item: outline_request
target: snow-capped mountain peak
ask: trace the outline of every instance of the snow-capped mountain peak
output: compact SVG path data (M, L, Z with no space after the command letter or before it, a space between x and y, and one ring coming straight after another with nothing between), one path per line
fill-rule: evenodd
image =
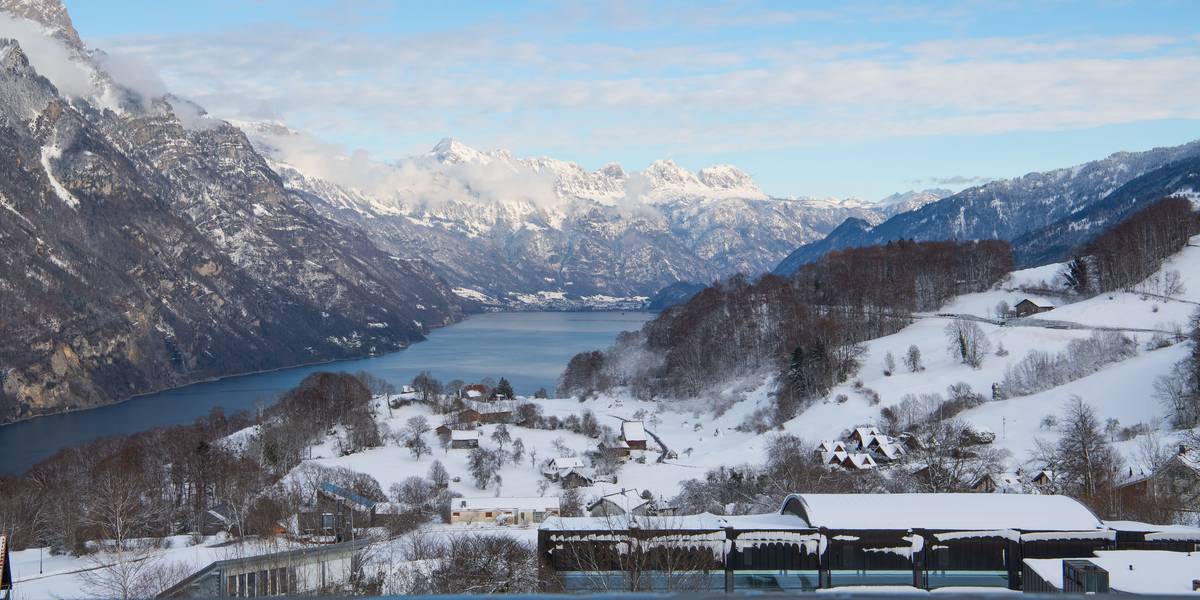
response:
M0 0L0 13L5 13L15 17L27 19L43 26L51 36L56 38L74 50L82 50L84 46L77 32L74 27L66 8L60 0Z
M746 189L751 188L758 189L749 175L735 166L726 164L721 164L703 168L699 172L698 177L701 182L714 189Z
M483 164L490 163L492 157L487 154L451 138L447 137L439 141L431 150L428 155L443 163L450 164L474 163Z
M662 159L652 162L643 173L650 181L653 188L683 187L698 186L700 182L696 176L669 159Z

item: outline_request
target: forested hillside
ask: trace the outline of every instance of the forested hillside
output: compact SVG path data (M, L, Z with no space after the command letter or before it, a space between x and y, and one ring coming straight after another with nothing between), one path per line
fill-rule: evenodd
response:
M703 290L685 304L670 308L638 332L624 335L611 350L576 355L564 373L561 393L584 394L627 385L639 397L682 397L701 393L715 385L749 373L775 372L791 382L781 393L776 420L789 419L804 400L817 396L856 371L860 342L895 332L908 324L914 311L932 310L956 294L985 290L1012 269L1012 255L1005 242L902 242L835 253L787 278L769 274L754 282L740 276Z

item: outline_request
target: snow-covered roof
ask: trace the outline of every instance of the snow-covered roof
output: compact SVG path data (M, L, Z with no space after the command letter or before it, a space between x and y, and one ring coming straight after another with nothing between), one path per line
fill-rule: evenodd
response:
M897 530L924 529L938 531L973 530L1082 531L1102 528L1103 524L1091 511L1072 498L1054 495L946 493L931 494L792 494L785 499L783 511L798 514L814 527L838 530Z
M643 422L639 421L626 421L622 423L622 438L626 441L646 441L646 434L644 428Z
M733 515L719 516L725 525L739 531L752 530L808 530L812 527L797 515L784 513L765 513L767 514Z
M637 489L623 489L622 491L604 495L588 505L588 509L590 510L602 502L607 501L615 505L623 511L627 513L632 511L650 502L641 496Z
M557 457L551 460L550 468L558 470L562 470L585 467L586 465L582 457L574 456L568 457Z
M546 496L544 497L494 497L472 498L455 498L452 502L453 508L457 510L501 510L528 511L557 510L560 505L560 498L556 496Z
M843 465L858 469L868 469L873 468L878 465L870 454L861 453L848 454L843 461Z
M454 441L461 441L478 440L480 436L478 430L451 430L451 439Z
M1021 304L1027 303L1031 304L1040 308L1054 308L1054 305L1051 303L1043 300L1037 299L1025 298L1018 303L1018 307Z
M1193 594L1192 582L1200 573L1200 553L1144 550L1120 550L1116 551L1096 551L1094 557L1084 557L1094 564L1108 571L1110 591L1138 594ZM1062 590L1062 564L1064 559L1025 559L1025 563L1049 583Z
M659 516L640 516L622 515L603 517L566 517L550 518L541 525L542 529L561 531L611 531L628 529L631 524L644 530L693 530L716 531L731 527L738 531L771 530L794 531L811 529L804 521L795 515L775 513L748 515L722 516L709 513L701 513L693 515Z
M1120 520L1106 521L1102 523L1111 529L1122 532L1146 533L1146 539L1181 541L1193 541L1200 542L1200 528L1178 525L1160 525L1134 521Z
M482 397L482 393L477 390L467 390L465 395L469 398L477 398Z
M487 402L480 400L463 400L463 406L464 410L472 410L482 415L489 415L499 413L510 413L516 410L516 404L511 400L498 400L494 402Z

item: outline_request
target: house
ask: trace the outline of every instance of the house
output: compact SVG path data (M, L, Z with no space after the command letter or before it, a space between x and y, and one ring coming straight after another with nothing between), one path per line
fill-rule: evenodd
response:
M623 421L621 428L621 438L628 446L632 450L645 450L647 447L647 435L642 421Z
M1140 477L1134 477L1118 486L1119 495L1124 506L1134 506L1147 500L1159 502L1167 512L1182 515L1194 513L1200 502L1200 453L1181 445L1178 452L1156 469Z
M235 536L241 533L236 530L236 520L233 518L231 508L226 504L222 503L209 509L202 514L199 526L200 535L209 536L216 535L219 533L226 533L230 535Z
M643 496L635 489L622 489L621 491L605 495L587 505L586 509L591 516L598 517L609 517L625 515L635 515L642 516L656 514L655 505L652 499Z
M450 432L450 447L456 449L462 449L479 448L479 443L480 435L478 430L454 430Z
M1001 474L985 474L972 483L969 487L973 492L984 493L1021 493L1022 487L1019 475L1011 473L1005 473Z
M491 423L505 423L511 419L515 409L515 401L493 401L463 400L464 408L456 414L456 419L460 422Z
M905 453L905 447L898 443L887 442L876 446L873 450L872 455L877 462L893 462L900 459Z
M557 481L568 472L574 469L581 469L587 466L583 458L576 456L570 456L568 457L556 457L546 462L542 470L544 476L552 481Z
M453 430L449 423L443 423L434 429L436 436L449 436Z
M11 562L7 542L7 536L0 535L0 600L9 600L13 584L11 569Z
M840 463L841 466L849 470L865 470L875 468L877 464L873 457L867 453L853 453L847 455Z
M1031 478L1031 482L1036 488L1044 491L1053 489L1055 485L1053 472L1049 470L1041 470Z
M622 439L618 439L610 441L602 441L597 445L600 452L614 457L618 460L622 462L628 461L630 457L631 451L629 444Z
M470 384L462 388L461 394L464 399L473 400L484 400L489 396L490 392L489 388L482 384Z
M909 432L903 432L898 437L899 442L908 450L923 450L926 446L925 442L916 434Z
M1016 304L1013 308L1013 314L1017 317L1026 317L1032 315L1046 312L1054 309L1053 305L1039 301L1035 301L1027 298Z
M597 478L593 470L589 468L584 468L572 468L560 477L559 480L563 489L582 487L588 487L594 484ZM615 479L611 482L615 483Z
M825 464L832 465L840 465L850 454L843 450L823 453L822 459Z
M356 530L376 526L376 503L351 490L326 482L316 490L315 505L297 515L297 533L314 540L328 542L340 542L354 539Z
M818 457L823 457L825 454L835 452L844 452L846 449L845 442L838 440L825 440L820 443L816 449L815 452Z
M329 545L304 547L294 550L222 560L210 564L159 594L157 598L203 598L236 597L293 596L335 593L345 594L350 591L350 583L361 554L368 544L367 539Z
M873 438L881 434L876 427L860 427L854 429L850 436L851 442L857 444L859 449L866 449L873 439Z
M469 524L474 523L508 525L519 525L540 524L548 517L559 515L560 498L555 495L545 497L499 497L477 498L456 498L451 501L451 524Z

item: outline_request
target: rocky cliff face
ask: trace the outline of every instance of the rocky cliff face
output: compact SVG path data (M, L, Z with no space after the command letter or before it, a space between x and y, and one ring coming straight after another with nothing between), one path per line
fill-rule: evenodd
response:
M214 120L179 119L178 100L142 97L110 80L72 40L79 40L57 2L4 1L0 8L38 19L82 67L94 71L95 95L69 95L40 75L17 41L0 41L0 248L0 385L0 421L115 402L131 395L224 375L394 350L420 339L430 328L450 323L461 316L460 302L425 263L379 249L361 230L325 218L300 195L289 190L237 128Z

